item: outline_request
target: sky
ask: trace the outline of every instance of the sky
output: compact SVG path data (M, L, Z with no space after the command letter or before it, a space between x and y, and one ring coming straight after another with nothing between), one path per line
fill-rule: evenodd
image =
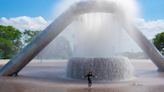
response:
M1 10L0 15L0 17L5 17L9 18L13 17L24 16L34 17L41 16L45 18L46 19L48 19L52 9L53 9L53 7L61 0L0 0L0 12Z
M51 21L53 21L52 15L53 11L57 11L55 9L62 0L0 0L0 24L3 25L11 25L21 30L27 29L36 30L42 30L48 26ZM139 27L146 36L150 39L152 39L156 33L163 32L164 28L164 0L137 0L140 7L141 16L142 17L138 18L137 24L138 22Z
M55 6L56 5L63 0L0 0L1 5L0 6L0 17L4 17L8 18L22 16L27 16L34 17L41 16L48 20L52 11L52 10ZM141 8L142 16L147 20L151 20L164 19L164 0L138 0L138 2Z
M141 8L140 11L141 9L141 13L144 19L147 20L153 20L164 19L164 0L138 0L138 2Z

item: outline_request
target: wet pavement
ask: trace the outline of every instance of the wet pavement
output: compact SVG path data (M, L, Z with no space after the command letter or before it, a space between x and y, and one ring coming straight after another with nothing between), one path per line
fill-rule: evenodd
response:
M65 71L67 62L63 61L64 62L56 62L38 63L40 62L31 63L20 72L18 77L0 77L0 92L163 92L164 88L164 73L160 72L157 72L157 68L151 63L149 61L144 63L138 62L133 62L133 64L135 68L135 76L134 80L129 81L115 82L97 82L93 81L93 87L91 88L87 88L87 81L85 80L82 81L70 79L65 77L66 72Z

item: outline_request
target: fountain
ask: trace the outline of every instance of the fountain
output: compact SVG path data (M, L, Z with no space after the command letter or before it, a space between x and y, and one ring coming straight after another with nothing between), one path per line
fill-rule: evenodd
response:
M67 77L75 79L84 79L83 76L85 76L88 72L92 71L95 76L98 76L93 80L102 81L122 81L129 80L133 79L134 75L134 69L132 65L128 59L124 57L109 57L107 58L73 58L69 60L67 67Z
M76 18L73 23L69 26L68 27L72 30L66 29L67 32L73 31L74 35L74 40L72 41L73 45L73 58L70 59L67 66L67 77L74 79L80 79L78 80L85 79L81 77L85 75L90 71L94 71L94 72L97 77L98 78L94 78L95 80L100 81L121 81L133 79L134 75L133 77L134 70L132 65L128 59L128 58L121 56L120 42L123 41L119 36L125 30L122 30L121 23L118 19L118 18L117 14L113 13L110 14L106 13L86 13L88 14L83 14ZM120 36L124 36L123 34Z
M148 41L144 35L140 32L138 28L135 27L133 22L129 18L130 16L123 10L128 10L122 7L121 8L121 3L113 2L116 1L123 1L124 3L124 0L86 0L84 1L78 1L80 2L74 4L58 17L56 18L54 22L47 27L43 32L39 34L34 38L32 42L23 49L13 58L0 70L0 75L5 76L11 76L16 73L17 73L29 63L38 53L42 50L55 38L69 25L80 16L84 14L91 13L107 13L113 15L117 21L119 28L124 29L124 31L128 33L129 35L140 47L151 59L154 63L159 69L160 71L164 71L164 58L154 46L151 42ZM98 53L94 53L95 49L99 52L101 50L98 50L99 44L96 44L96 39L95 42L96 46L97 45L96 49L92 48L94 45L91 44L88 50L88 46L86 49L84 46L88 44L81 43L84 45L83 49L73 49L76 51L86 51L81 55L85 57L81 59L72 59L71 58L70 63L75 61L75 60L79 61L79 65L80 64L82 59L82 65L85 66L83 63L86 61L90 64L95 64L91 62L93 62L97 63L97 61L100 65L102 70L98 73L97 72L98 76L103 71L112 71L112 72L108 72L106 73L111 73L111 75L110 74L104 75L106 74L101 74L104 76L100 76L100 79L105 78L106 80L126 80L131 79L132 74L130 69L132 69L132 68L129 62L128 64L128 59L123 58L119 57L116 58L106 57L106 54L104 54L104 57L96 58L96 57ZM111 48L106 51L102 51L101 53L109 53L109 51L113 49ZM111 67L114 63L114 66L110 68L108 67L102 67L106 65L107 64ZM112 55L110 56L114 56L118 53L115 52L110 54ZM70 74L74 74L72 73L76 70L69 70ZM68 63L68 67L76 65L77 64L72 64L72 65ZM104 43L101 41L107 40L103 38L101 40L97 40L98 41ZM69 75L69 73L68 72L68 76L74 78L74 75ZM92 52L92 50L94 54L86 53L87 52ZM76 57L80 56L77 52ZM116 76L116 79L113 77L111 77L112 76ZM100 62L101 61L106 63L105 64ZM110 39L111 41L115 39ZM115 70L116 68L116 72L113 72ZM116 30L117 31L120 29ZM101 43L100 46L101 48ZM92 67L93 68L96 66Z

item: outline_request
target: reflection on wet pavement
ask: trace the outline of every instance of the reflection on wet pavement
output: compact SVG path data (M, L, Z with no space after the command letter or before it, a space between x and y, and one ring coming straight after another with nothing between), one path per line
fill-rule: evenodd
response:
M146 63L142 64L138 63L132 64L135 66L136 70L136 76L135 80L123 82L118 82L112 83L114 82L108 82L104 83L94 82L93 87L94 88L87 88L87 82L85 81L71 80L64 77L65 73L66 62L64 63L45 63L39 64L41 63L32 64L28 66L22 71L20 72L19 77L0 77L0 92L164 92L164 73L158 72L156 70L156 66L155 68L152 64Z

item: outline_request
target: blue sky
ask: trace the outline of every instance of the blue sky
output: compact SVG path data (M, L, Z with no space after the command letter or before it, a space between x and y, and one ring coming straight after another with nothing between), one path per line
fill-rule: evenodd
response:
M41 16L47 19L48 17L49 19L49 15L54 6L61 0L0 0L0 17L5 17L9 18L11 17L26 16L34 17Z
M141 8L142 16L143 14L144 19L149 20L151 20L164 19L164 0L138 0L139 4Z
M50 17L50 15L54 6L58 4L58 3L63 0L0 0L0 17L4 17L9 18L13 17L26 16L34 17L41 16L48 20ZM164 0L138 0L139 4L141 8L143 18L146 20L153 20L164 19Z

